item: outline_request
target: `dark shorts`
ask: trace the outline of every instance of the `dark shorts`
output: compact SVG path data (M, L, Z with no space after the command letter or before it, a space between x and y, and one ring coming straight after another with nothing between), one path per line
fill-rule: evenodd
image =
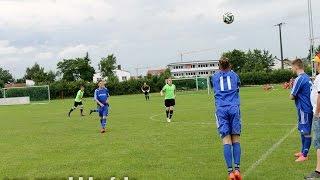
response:
M145 91L144 94L146 96L150 95L149 94L149 92Z
M168 107L175 106L175 99L165 99L165 107Z
M75 100L74 105L74 107L81 106L83 105L82 102L76 102Z

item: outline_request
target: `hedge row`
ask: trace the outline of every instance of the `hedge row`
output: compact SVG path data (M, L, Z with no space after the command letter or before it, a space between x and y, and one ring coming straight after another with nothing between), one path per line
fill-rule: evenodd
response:
M121 82L113 81L115 82L108 82L106 85L109 90L111 95L117 95L134 94L141 93L141 87L145 81L150 87L151 85L151 92L160 92L161 88L164 86L165 82L165 78L161 77L154 76L154 77L142 79L131 79L127 81ZM84 96L87 97L93 97L94 90L97 88L97 83L79 81L71 82L61 81L57 81L51 84L50 83L50 88L51 98L55 99L56 98L65 98L74 97L79 89L80 85L84 85L85 89Z
M30 97L30 101L45 101L49 99L48 94L48 88L46 87L29 87L27 88L14 88L5 90L5 94L7 98L12 97L23 97L28 96ZM1 99L4 95L4 91L1 91L0 93L0 97Z
M293 77L297 77L296 76L292 71L288 70L275 70L269 73L263 72L253 72L241 73L239 74L241 81L242 85L255 85L272 84L276 84L280 83L287 82Z

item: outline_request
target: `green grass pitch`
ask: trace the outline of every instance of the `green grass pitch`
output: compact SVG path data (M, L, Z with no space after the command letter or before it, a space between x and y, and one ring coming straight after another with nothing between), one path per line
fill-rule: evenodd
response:
M99 134L99 123L97 114L88 115L88 109L97 107L91 98L86 99L84 103L87 116L80 118L78 110L74 111L70 119L66 116L69 109L73 103L73 99L63 100L56 100L46 105L4 106L0 108L0 178L21 178L32 179L37 178L66 179L70 176L77 177L81 176L86 177L92 176L96 179L109 179L114 176L120 179L127 176L131 179L179 179L183 180L192 179L226 179L226 171L222 151L221 141L217 133L214 115L213 97L208 95L204 92L178 93L176 101L176 109L172 123L166 123L162 97L157 94L152 94L151 101L146 102L143 95L113 96L110 100L111 108L108 123L108 132L104 134ZM295 163L293 155L300 147L300 137L297 130L293 130L296 126L296 111L293 102L288 99L289 91L278 87L274 91L264 92L261 87L241 88L242 130L241 142L242 148L242 162L241 167L246 179L258 180L299 179L314 169L316 156L313 146L310 155L310 160L303 163Z

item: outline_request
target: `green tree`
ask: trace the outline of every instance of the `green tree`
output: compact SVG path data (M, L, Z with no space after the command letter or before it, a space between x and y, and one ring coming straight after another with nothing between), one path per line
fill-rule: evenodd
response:
M114 76L113 70L117 69L116 68L116 57L112 54L111 54L106 57L101 58L99 65L99 68L101 72L103 77L109 77L109 78Z
M8 71L10 70L5 70L0 67L0 80L4 83L10 82L14 81L12 74Z
M28 67L26 70L26 73L23 79L25 80L28 79L35 81L36 83L43 82L54 82L56 75L53 71L45 72L44 68L39 65L40 64L35 63L32 67Z
M274 66L274 59L273 55L268 52L270 51L264 50L253 49L255 50L251 51L253 50L249 50L246 54L246 61L243 67L242 72L248 72L257 71L270 72L272 69L273 64Z
M56 78L57 74L54 72L50 70L51 71L47 72L46 82L54 82Z
M226 57L229 59L231 66L232 64L232 69L236 72L241 72L245 64L247 59L246 54L245 52L240 50L235 49L233 50L222 54L224 55L221 56Z
M92 81L93 76L95 72L94 68L91 65L91 61L89 57L88 52L85 57L81 58L69 59L63 59L63 61L59 62L58 61L57 68L59 69L58 73L63 75L62 79L68 81L73 81L83 79L81 80L88 81Z

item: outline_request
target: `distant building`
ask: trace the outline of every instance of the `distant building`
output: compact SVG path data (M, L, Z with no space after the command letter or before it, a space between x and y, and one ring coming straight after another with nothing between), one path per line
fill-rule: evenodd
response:
M9 88L22 87L26 87L26 83L12 83L8 84L5 84L5 87L3 88Z
M165 72L166 69L151 69L147 71L147 75L158 76Z
M131 73L129 71L123 70L121 68L121 64L120 66L119 64L117 69L113 71L116 76L116 78L117 76L120 82L129 80L131 77Z
M273 64L272 69L276 70L277 69L281 69L281 60L275 59L274 62L274 66ZM284 66L284 69L291 69L291 65L292 61L288 59L284 59L284 64L283 62Z
M119 82L126 81L130 79L131 77L131 73L129 71L123 70L121 69L121 65L118 65L117 69L115 70L113 70L114 75L118 78ZM102 72L98 72L94 74L93 78L93 82L96 83L100 80L102 79L106 79L107 81L107 78L104 78L101 73Z
M180 62L172 63L166 66L170 69L170 70L173 77L176 78L190 77L203 76L209 76L213 74L219 70L219 61L217 60L205 60L203 61L196 61L184 62Z

